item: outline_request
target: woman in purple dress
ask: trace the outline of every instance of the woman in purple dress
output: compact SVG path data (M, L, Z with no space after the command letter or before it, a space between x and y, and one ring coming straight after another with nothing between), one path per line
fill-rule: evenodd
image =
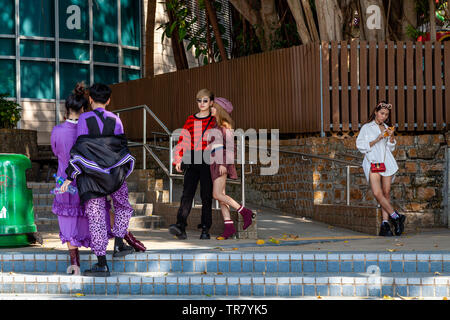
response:
M72 194L67 192L60 194L56 194L53 202L52 211L57 215L60 229L60 238L63 244L67 242L71 263L67 270L67 273L80 274L80 270L79 247L91 247L91 236L89 230L88 218L82 205L78 193ZM66 100L66 121L61 124L54 127L51 136L51 145L53 153L58 157L58 165L57 176L66 179L66 175L65 171L70 159L70 151L77 139L77 125L80 115L89 109L89 102L86 96L86 91L83 83L77 85L73 92ZM137 252L147 250L143 243L136 239L130 231L127 232L124 238ZM107 236L109 239L114 237L111 231L110 224L110 214L111 205L109 201L106 201L105 214L105 220L108 227L107 232ZM76 188L76 179L70 184Z
M80 203L79 195L67 193L56 194L54 200L52 208L53 213L57 215L60 229L60 238L63 244L67 242L71 263L66 273L80 274L80 270L79 247L90 247L90 237L88 223L88 219ZM73 93L66 99L66 121L54 127L51 134L51 144L52 150L58 159L58 165L57 176L66 179L65 171L70 159L70 151L76 140L77 136L77 124L79 116L88 109L89 103L85 95L84 85L78 83ZM75 180L71 185L76 187Z

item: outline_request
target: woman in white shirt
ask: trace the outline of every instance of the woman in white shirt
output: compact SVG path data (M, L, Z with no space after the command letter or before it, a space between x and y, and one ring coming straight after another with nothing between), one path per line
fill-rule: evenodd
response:
M388 220L391 220L394 227L394 232L398 237L403 231L406 217L394 210L390 202L390 195L391 185L398 170L398 166L395 159L392 154L395 148L396 142L394 135L394 127L389 127L390 121L390 113L392 105L382 101L376 107L373 111L368 120L362 127L356 141L356 145L359 151L365 155L362 165L366 178L377 201L380 205L382 209L382 216L383 220L380 230L379 236L393 236ZM384 163L386 170L383 172L371 172L371 163Z

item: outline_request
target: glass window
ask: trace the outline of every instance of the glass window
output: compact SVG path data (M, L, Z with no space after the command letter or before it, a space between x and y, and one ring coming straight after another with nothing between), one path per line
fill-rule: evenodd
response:
M140 70L136 70L124 68L122 70L122 81L126 81L135 80L140 78Z
M88 0L59 0L59 34L60 38L72 39L89 40L89 13Z
M46 99L55 99L55 70L53 62L43 62L25 61L21 61L21 97L25 98Z
M118 28L117 5L117 0L93 0L93 31L94 41L112 43L117 43L118 41L117 32Z
M140 66L140 52L137 50L135 50L123 49L123 64L129 66Z
M85 44L72 43L60 42L60 58L63 59L86 61L90 60L89 57L89 45Z
M118 48L116 47L96 46L95 44L94 49L94 61L96 62L113 63L117 64L118 62Z
M0 93L6 93L10 97L16 97L16 77L15 70L16 60L0 60Z
M54 37L54 22L55 18L54 9L54 0L20 0L20 35L31 36Z
M15 56L15 39L0 39L0 55L7 56Z
M34 57L51 58L55 58L55 51L54 42L37 40L20 40L20 55L24 57Z
M0 34L15 34L15 1L13 0L0 0L0 5L1 9L0 14Z
M139 4L139 0L121 0L121 39L123 45L131 46L140 47L140 28L139 24L140 20Z
M109 84L118 83L118 68L113 67L99 66L94 66L94 82L96 83L100 83Z
M89 65L76 64L66 63L60 63L60 95L61 99L65 99L71 94L73 89L74 89L76 84L83 81L87 86L90 82L89 71Z

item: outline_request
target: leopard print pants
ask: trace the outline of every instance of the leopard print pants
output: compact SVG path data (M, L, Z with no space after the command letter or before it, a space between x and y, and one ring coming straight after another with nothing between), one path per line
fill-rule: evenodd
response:
M96 256L105 256L108 243L107 224L105 219L106 201L106 197L102 197L100 198L92 199L86 202L86 206L85 208L89 223L89 230L91 237L91 248ZM127 231L130 219L133 213L133 209L128 200L128 190L126 182L124 182L120 189L113 193L111 196L113 203L115 215L112 233L115 237L123 238Z

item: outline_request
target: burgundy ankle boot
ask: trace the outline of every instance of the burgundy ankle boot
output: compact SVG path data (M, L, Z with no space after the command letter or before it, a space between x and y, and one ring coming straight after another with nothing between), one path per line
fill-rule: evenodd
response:
M246 230L252 223L252 217L254 217L255 216L253 212L249 209L246 208L242 206L241 207L238 211L243 217L244 222L243 229L244 230Z
M80 259L79 252L78 248L74 249L69 249L69 252L71 265L67 268L66 273L75 275L79 275L81 274L80 267Z
M225 220L224 229L224 231L221 236L219 236L215 239L220 240L225 240L232 236L236 233L236 231L234 227L234 222L231 220Z
M144 252L146 251L146 247L143 244L143 243L136 239L130 231L128 231L124 237L124 240L138 252L140 251Z

